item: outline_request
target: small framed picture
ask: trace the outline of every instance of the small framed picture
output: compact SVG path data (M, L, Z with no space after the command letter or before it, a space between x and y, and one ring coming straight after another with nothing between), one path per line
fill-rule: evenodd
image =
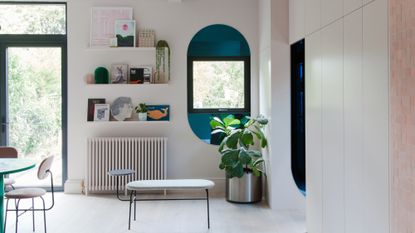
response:
M110 109L110 105L108 104L95 104L94 119L94 121L109 121Z
M169 121L170 119L170 106L168 105L147 105L147 120L150 121Z
M128 79L128 65L126 64L113 64L111 67L111 83L116 84L126 84Z
M136 33L136 24L135 20L116 20L115 23L115 35L117 39L117 46L120 47L135 47L136 45L136 39L135 41Z
M88 99L87 121L94 121L95 108L95 104L105 104L106 99L100 98L98 99Z
M140 66L136 67L131 67L130 70L129 83L132 84L136 84L151 83L152 77L152 67L150 66Z

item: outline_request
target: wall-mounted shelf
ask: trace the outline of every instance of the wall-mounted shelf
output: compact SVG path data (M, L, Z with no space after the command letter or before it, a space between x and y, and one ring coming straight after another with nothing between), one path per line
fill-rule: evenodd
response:
M86 86L91 87L109 87L109 86L113 88L115 86L124 87L128 86L129 88L130 86L133 87L143 88L148 87L166 87L170 84L166 83L161 83L157 84L86 84Z
M171 122L169 121L141 121L133 120L129 120L127 121L87 121L87 123L92 125L93 124L136 124L143 125L150 124L148 125L157 124L167 124Z
M86 49L86 51L95 52L110 52L108 51L115 52L125 52L129 51L134 52L155 52L157 48L153 47L113 47L115 48L109 47L90 47Z

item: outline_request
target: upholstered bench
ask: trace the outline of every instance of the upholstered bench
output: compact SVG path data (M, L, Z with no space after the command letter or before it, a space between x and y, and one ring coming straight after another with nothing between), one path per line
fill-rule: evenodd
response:
M209 203L209 189L213 188L215 184L211 180L195 179L177 179L175 180L145 180L135 181L129 182L126 186L130 192L129 215L129 221L128 228L130 231L131 221L131 210L133 202L134 204L134 220L136 220L136 201L156 201L179 200L207 200L207 216L208 228L210 228ZM149 199L150 198L142 199L137 199L137 191L142 191L145 190L206 190L206 198L171 198Z

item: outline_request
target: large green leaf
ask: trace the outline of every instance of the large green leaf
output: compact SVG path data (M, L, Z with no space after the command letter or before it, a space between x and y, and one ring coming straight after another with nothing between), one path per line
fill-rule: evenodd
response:
M225 165L221 162L219 165L219 169L223 170L224 168L225 170Z
M256 167L265 161L263 160L265 159L260 158L260 159L255 160L252 165L254 166L252 167Z
M261 142L261 148L265 148L267 145L267 140L261 129L260 127L259 129L259 127L255 125L255 127L256 131L257 129L256 134L260 140Z
M241 138L241 142L244 144L245 148L248 148L253 142L253 137L252 133L249 129L245 129L242 134Z
M241 148L240 151L239 156L240 162L244 165L246 165L250 163L252 159L250 155L249 155L245 149Z
M214 134L220 133L224 133L224 130L220 129L216 129L211 132L212 136Z
M236 119L226 118L224 120L225 126L233 126L240 125L240 120Z
M237 146L239 138L241 134L241 130L239 129L235 130L233 130L230 135L226 137L226 146L229 148L233 148L234 150Z
M264 138L266 137L262 138L261 143L261 147L264 148L268 145L268 142L266 138Z
M222 163L226 166L234 166L238 161L239 150L235 150L227 149L222 154L222 160L221 158Z
M252 169L253 175L258 176L256 177L261 176L262 172L256 167L253 167Z
M256 120L259 124L264 125L268 124L268 119L264 118L257 118Z
M231 177L237 177L239 178L243 176L244 174L244 169L243 165L239 162L233 166L230 173Z
M226 144L227 138L228 137L225 137L220 144L219 147L219 148L218 150L221 154L222 152L223 151Z
M249 128L254 122L255 121L251 119L249 120L244 124L244 128Z
M217 117L214 117L210 122L211 129L221 128L224 129L224 125L225 126L223 122Z
M247 150L246 153L250 156L256 158L262 157L262 153L260 151L254 150Z

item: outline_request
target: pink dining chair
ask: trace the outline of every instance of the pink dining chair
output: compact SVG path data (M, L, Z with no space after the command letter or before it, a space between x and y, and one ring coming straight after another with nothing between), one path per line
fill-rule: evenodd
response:
M0 146L0 158L16 158L18 157L18 153L16 149L13 147L4 146ZM9 188L9 187L13 189L13 190L15 189L13 185L16 182L11 178L5 178L4 181L4 185L5 189Z
M47 233L46 220L46 211L52 209L54 205L54 193L53 176L50 170L53 160L53 155L44 159L39 166L37 176L39 180L43 180L49 176L50 178L51 186L52 202L50 207L46 208L45 201L43 197L46 193L46 190L41 188L20 188L7 192L5 195L7 201L6 204L6 209L4 227L4 232L6 232L7 214L10 211L16 212L16 216L15 231L17 233L18 227L18 219L20 215L28 211L32 211L33 228L33 232L35 231L34 214L35 211L42 211L44 215L44 232ZM32 207L28 209L19 209L19 204L22 199L32 199ZM34 202L34 198L40 198L43 204L43 208L35 209ZM15 200L16 209L9 209L8 204L11 199Z

